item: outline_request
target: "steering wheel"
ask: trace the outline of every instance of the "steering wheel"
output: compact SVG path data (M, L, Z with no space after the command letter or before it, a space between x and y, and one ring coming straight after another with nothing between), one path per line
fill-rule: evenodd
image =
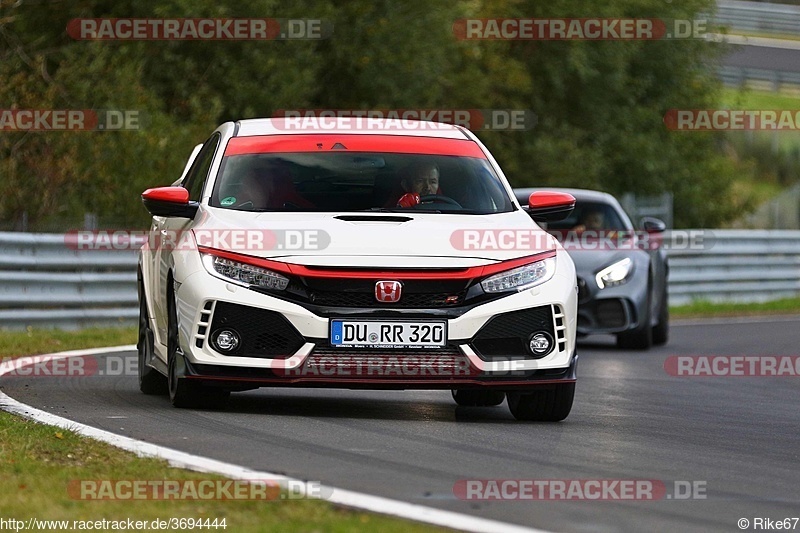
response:
M447 196L438 194L432 194L430 195L425 195L420 197L420 204L425 203L435 202L439 202L448 204L453 205L459 208L463 207L455 200Z

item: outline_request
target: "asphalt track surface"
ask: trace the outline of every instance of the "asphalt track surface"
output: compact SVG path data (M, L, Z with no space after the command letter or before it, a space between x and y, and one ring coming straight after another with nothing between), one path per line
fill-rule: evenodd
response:
M664 360L672 355L796 355L800 329L799 316L756 323L697 323L673 327L670 344L645 352L627 352L614 349L610 338L591 337L579 345L580 361L577 394L571 417L561 423L517 423L504 405L493 408L456 408L448 392L408 391L358 391L323 389L264 389L234 394L225 412L173 409L166 398L140 395L135 376L49 377L7 377L0 380L3 391L13 398L43 410L122 435L252 468L391 498L553 531L739 531L737 520L760 518L800 517L800 410L798 404L799 377L673 377L664 370ZM672 496L675 480L705 482L705 499L642 501L461 501L453 495L453 484L462 479L643 479L663 481Z
M800 50L755 46L731 45L729 53L723 58L723 65L742 68L762 69L789 72L800 72Z

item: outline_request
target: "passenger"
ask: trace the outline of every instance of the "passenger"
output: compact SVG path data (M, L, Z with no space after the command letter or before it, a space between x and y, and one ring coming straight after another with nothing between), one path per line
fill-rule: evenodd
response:
M243 177L237 201L237 207L249 208L253 210L294 208L307 209L315 209L314 205L303 197L295 190L290 171L280 166L266 165L249 169Z
M268 206L275 193L275 182L269 174L271 169L268 167L255 167L247 170L242 179L241 184L236 199L236 207L247 208L253 210L263 209Z

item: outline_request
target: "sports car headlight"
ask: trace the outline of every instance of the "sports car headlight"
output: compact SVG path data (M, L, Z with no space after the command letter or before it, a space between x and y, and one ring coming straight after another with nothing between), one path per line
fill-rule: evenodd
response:
M552 278L556 269L556 257L549 258L493 275L481 281L481 285L484 291L488 293L496 293L516 290L521 291L546 282Z
M268 269L208 254L203 256L203 264L210 273L225 279L247 285L253 285L268 289L283 290L288 286L289 279L282 275Z
M625 258L603 269L596 274L596 281L599 288L601 289L614 286L619 285L625 282L627 277L631 271L633 264L630 258Z

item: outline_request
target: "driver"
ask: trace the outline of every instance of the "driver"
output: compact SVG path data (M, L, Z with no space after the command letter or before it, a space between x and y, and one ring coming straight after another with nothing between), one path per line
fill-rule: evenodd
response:
M589 209L584 213L580 223L573 228L573 231L580 233L587 230L592 231L599 231L605 229L605 213L600 209Z
M399 198L397 202L397 207L410 208L420 204L420 198L427 195L433 195L440 194L439 185L439 171L438 167L435 163L425 162L419 162L409 166L404 172L401 182L401 186L406 193Z

